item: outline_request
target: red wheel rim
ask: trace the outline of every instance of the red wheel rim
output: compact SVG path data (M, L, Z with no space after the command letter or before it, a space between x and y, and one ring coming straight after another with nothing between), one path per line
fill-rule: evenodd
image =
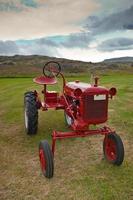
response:
M113 161L116 160L117 157L116 144L112 139L108 138L106 138L105 141L105 151L107 158L109 161Z
M46 170L46 162L44 152L42 148L40 148L39 153L40 162L42 171L45 172Z

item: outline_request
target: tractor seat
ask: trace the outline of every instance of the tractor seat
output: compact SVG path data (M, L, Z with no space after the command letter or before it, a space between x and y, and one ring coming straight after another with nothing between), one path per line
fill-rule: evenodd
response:
M43 76L39 76L41 77L37 77L33 79L33 83L34 82L41 85L52 85L57 83L57 80L54 78L53 77L51 78Z

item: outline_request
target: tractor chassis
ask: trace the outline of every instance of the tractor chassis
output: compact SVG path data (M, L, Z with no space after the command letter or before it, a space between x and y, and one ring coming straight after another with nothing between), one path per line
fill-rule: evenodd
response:
M110 129L109 127L105 126L103 127L98 129L92 130L75 131L66 132L62 132L56 131L54 130L52 134L52 149L51 149L54 157L55 150L55 146L57 138L58 139L75 138L86 137L92 135L96 135L100 134L101 135L105 135L105 136L111 133L115 133L115 131Z

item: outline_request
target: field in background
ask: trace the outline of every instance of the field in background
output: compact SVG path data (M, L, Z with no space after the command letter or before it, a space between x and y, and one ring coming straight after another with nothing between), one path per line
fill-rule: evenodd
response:
M42 89L33 83L31 78L0 78L0 89L1 93L0 98L0 172L0 196L1 200L66 200L133 200L133 125L133 75L117 74L101 76L100 83L108 87L114 86L118 89L118 93L115 99L110 101L109 110L109 114L110 118L108 123L115 128L117 132L121 137L123 141L125 149L125 159L123 165L120 167L115 167L107 163L103 158L102 146L103 136L96 136L80 139L71 139L59 141L57 143L55 155L55 171L54 178L50 180L44 178L41 172L38 157L38 142L44 138L50 140L50 135L53 129L60 130L68 130L65 126L63 112L59 111L39 112L39 128L38 133L35 137L30 137L25 134L23 122L23 95L25 91L37 89L40 90ZM88 83L90 78L85 75L72 78L68 76L68 80L78 79Z

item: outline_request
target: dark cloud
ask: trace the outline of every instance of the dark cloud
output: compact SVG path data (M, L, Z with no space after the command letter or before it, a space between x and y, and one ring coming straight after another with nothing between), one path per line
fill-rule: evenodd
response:
M19 45L19 50L20 54L25 55L39 55L54 56L59 56L59 54L57 48L53 46L51 46L47 44L39 44L38 42L34 42L30 44L26 43L28 44L19 44L18 47Z
M103 17L90 16L87 21L87 25L86 23L85 28L89 30L94 34L106 33L109 32L119 30L124 30L133 29L133 4L131 7L127 9L117 13L111 14L110 15L103 18Z
M101 51L107 51L122 50L126 50L133 49L133 39L125 38L114 38L116 39L111 39L104 41L99 45L97 49Z
M0 2L0 9L1 13L3 11L9 12L10 11L22 11L22 9L19 5L14 3L13 1L8 1L6 2L3 0Z
M94 0L98 3L100 3L103 14L106 12L111 12L109 11L113 12L117 10L125 10L125 8L127 8L133 5L133 2L130 0L118 0L120 1L114 0Z
M88 48L88 44L89 44L92 38L92 37L89 32L82 32L80 33L70 34L64 42L61 42L61 45L67 48Z
M51 40L46 38L43 38L36 40L36 44L40 45L41 46L46 45L44 46L48 46L57 47L58 45L56 42L51 39Z
M0 41L0 55L12 55L20 53L19 52L19 50L15 42L11 41L7 41L3 42L5 41Z
M80 32L78 33L74 33L63 37L62 35L62 39L58 41L55 41L52 37L50 38L43 38L35 40L36 44L41 46L52 47L57 47L61 48L59 47L72 48L88 48L88 45L92 39L92 37L89 32Z
M4 1L6 0L0 0L1 1L0 4L0 11L4 11L9 12L11 11L16 12L20 12L26 9L27 8L37 8L39 5L36 0L19 0L21 1L14 0L10 0Z
M128 23L130 24L124 25L124 29L133 30L133 22L132 24Z
M38 6L37 1L35 0L20 0L21 3L28 7L30 7L37 8Z
M55 56L59 56L59 54L55 44L51 41L44 38L43 39L39 39L31 42L32 41L23 41L23 44L21 41L20 43L11 41L0 41L0 55L7 55L11 56L16 54L27 55L38 55Z

